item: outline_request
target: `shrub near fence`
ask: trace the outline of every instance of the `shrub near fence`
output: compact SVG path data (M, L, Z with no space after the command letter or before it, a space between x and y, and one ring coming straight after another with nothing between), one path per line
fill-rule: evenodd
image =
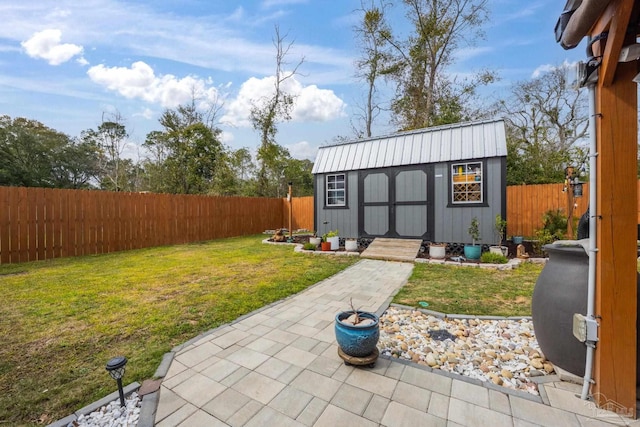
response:
M542 184L540 185L520 185L507 187L507 219L508 223L507 232L509 236L516 234L527 236L533 236L536 229L543 227L542 216L546 211L560 209L566 216L568 208L567 194L562 191L564 184ZM586 210L589 204L589 183L583 183L583 196L575 199L576 206L573 211L573 218L579 218ZM640 179L637 183L638 193L637 220L640 225Z
M130 193L14 187L0 187L0 263L13 263L62 257L95 254L149 247L176 244L259 233L265 230L286 226L288 219L287 201L279 198L256 198Z
M563 192L564 184L541 184L537 185L507 186L507 235L533 236L536 230L543 226L542 217L546 211L560 209L566 216L570 207L567 198L567 193ZM583 197L575 198L577 206L573 208L573 217L578 218L586 211L589 201L589 184L583 184Z

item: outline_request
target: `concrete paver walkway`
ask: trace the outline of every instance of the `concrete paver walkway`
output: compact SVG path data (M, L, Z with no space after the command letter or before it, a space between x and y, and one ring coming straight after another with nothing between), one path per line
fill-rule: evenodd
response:
M414 264L363 260L357 264L303 292L213 331L178 350L162 383L155 420L157 426L316 426L488 426L610 426L609 421L623 426L624 421L612 413L598 413L575 397L575 387L565 383L548 383L540 388L547 405L538 397L505 391L499 387L430 370L417 365L381 358L373 369L346 366L338 356L333 327L335 313L348 307L349 297L357 308L369 311L385 310L390 298L408 279Z

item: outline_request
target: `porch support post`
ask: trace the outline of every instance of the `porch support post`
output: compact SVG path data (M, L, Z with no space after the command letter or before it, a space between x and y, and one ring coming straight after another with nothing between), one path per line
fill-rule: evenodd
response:
M636 417L636 379L637 253L637 223L638 219L637 168L637 85L632 80L637 73L636 62L617 64L614 80L608 85L602 77L596 89L596 112L599 116L597 128L597 221L597 246L596 299L595 312L599 322L599 341L595 350L594 383L592 393L599 407L612 410L625 411L627 416Z

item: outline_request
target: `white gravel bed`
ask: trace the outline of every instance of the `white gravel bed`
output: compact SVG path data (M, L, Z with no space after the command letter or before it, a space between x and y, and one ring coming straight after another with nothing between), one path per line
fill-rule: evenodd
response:
M553 365L546 360L536 341L531 320L526 319L518 320L443 319L414 310L391 307L380 317L380 337L379 346L383 355L410 360L415 363L485 381L538 395L537 384L530 378L554 373Z
M67 427L111 427L122 426L133 427L137 425L140 413L140 398L135 392L125 398L126 407L121 407L119 398L115 400L95 411L89 414L79 416L77 420L68 424Z

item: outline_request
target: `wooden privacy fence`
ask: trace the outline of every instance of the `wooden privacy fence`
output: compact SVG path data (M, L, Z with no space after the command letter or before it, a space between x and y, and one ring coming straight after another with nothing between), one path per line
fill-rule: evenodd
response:
M130 193L14 187L0 187L0 263L13 263L102 253L260 233L265 230L288 226L287 199L272 198L214 197L209 196ZM313 228L312 202L294 198L294 215L296 228ZM311 224L307 214L302 212L311 205Z
M291 204L285 199L283 199L286 206L285 211L284 226L289 227L288 223L289 207L291 206L292 210L292 230L303 229L314 230L314 199L311 195L307 197L294 197Z
M14 187L0 187L0 264L104 253L140 248L184 243L259 233L265 230L289 226L289 209L292 208L292 228L314 230L314 197L294 197L291 203L281 198L256 198L130 193ZM561 209L565 214L571 206L561 184L507 186L507 235L533 236L536 229L542 228L542 215L549 210ZM583 197L575 199L574 217L579 218L587 208L589 199L589 184L583 184ZM637 223L640 223L640 206Z
M543 184L539 185L507 186L507 235L514 235L533 236L536 230L543 226L542 216L549 210L560 209L566 215L573 204L567 201L567 193L563 192L564 184ZM589 203L589 183L584 183L583 188L583 196L573 199L576 205L573 209L573 218L579 218L586 210ZM640 225L640 191L638 191L638 222ZM640 189L640 181L638 181L638 189Z
M578 218L586 211L589 201L589 184L583 184L583 197L575 198L573 202L569 202L567 193L563 192L564 184L541 184L533 185L507 186L507 235L534 236L535 230L543 227L543 216L547 211L560 209L565 215L569 214L569 209L573 208L573 216ZM574 202L578 206L573 206Z

